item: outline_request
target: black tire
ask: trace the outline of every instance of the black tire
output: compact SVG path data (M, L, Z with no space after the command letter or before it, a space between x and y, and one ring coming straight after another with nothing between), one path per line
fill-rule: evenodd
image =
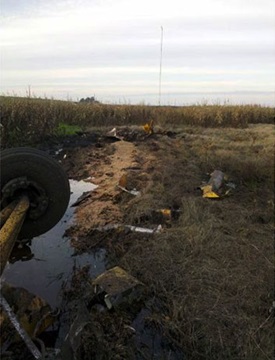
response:
M20 233L17 239L29 239L42 234L46 232L56 225L62 217L67 209L70 197L70 185L66 174L58 162L45 153L39 150L31 148L13 148L2 151L0 156L1 162L1 181L0 183L1 193L4 186L11 180L21 177L25 177L30 181L32 181L39 185L45 192L48 199L48 206L44 213L39 218L35 220L26 217Z

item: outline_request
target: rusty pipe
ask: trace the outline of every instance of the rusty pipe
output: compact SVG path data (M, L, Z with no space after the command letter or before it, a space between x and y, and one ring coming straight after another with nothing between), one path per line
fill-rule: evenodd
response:
M13 212L15 208L18 203L18 200L14 200L0 212L0 229L1 229L10 216L12 212Z
M18 235L20 231L26 215L30 205L29 198L25 195L20 198L18 203L3 226L0 231L0 276L1 276L11 253Z

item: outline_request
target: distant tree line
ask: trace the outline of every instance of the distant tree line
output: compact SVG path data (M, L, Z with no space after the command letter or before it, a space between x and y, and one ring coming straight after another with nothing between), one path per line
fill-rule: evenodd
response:
M92 103L97 104L100 102L94 99L96 98L93 96L91 97L82 98L78 101L81 103Z

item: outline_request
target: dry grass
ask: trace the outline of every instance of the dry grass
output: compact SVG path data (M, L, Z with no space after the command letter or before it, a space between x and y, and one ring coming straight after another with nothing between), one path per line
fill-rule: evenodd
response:
M137 274L140 280L147 283L156 299L161 299L163 304L162 313L153 313L153 319L167 336L184 350L188 359L272 359L274 353L273 314L269 313L274 295L273 231L274 141L274 128L270 125L265 127L253 126L243 130L235 129L218 130L186 128L181 139L165 139L156 152L157 160L154 165L154 186L146 189L143 198L132 200L127 206L127 222L134 221L141 223L144 219L143 214L155 207L180 207L181 215L178 221L173 222L171 228L151 240L137 241L124 256L121 263L133 274ZM219 201L204 200L195 190L207 173L216 168L225 171L238 187L232 196ZM146 151L151 151L148 143Z

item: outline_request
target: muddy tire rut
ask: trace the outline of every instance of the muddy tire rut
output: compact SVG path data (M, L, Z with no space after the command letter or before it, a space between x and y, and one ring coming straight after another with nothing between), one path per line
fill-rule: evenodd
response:
M76 209L75 213L76 225L67 230L74 248L84 250L88 245L84 239L92 230L106 225L115 224L122 224L125 216L125 207L121 206L122 199L133 200L135 196L125 192L118 186L121 185L129 190L142 185L144 187L151 180L147 169L150 169L150 165L154 160L154 155L152 154L145 156L144 152L136 143L125 141L118 141L114 143L106 144L101 148L93 146L83 149L78 149L69 153L63 161L64 167L69 169L69 173L73 170L72 176L95 184L97 188L91 192L87 198ZM142 184L137 180L142 178ZM95 245L91 243L91 248Z

